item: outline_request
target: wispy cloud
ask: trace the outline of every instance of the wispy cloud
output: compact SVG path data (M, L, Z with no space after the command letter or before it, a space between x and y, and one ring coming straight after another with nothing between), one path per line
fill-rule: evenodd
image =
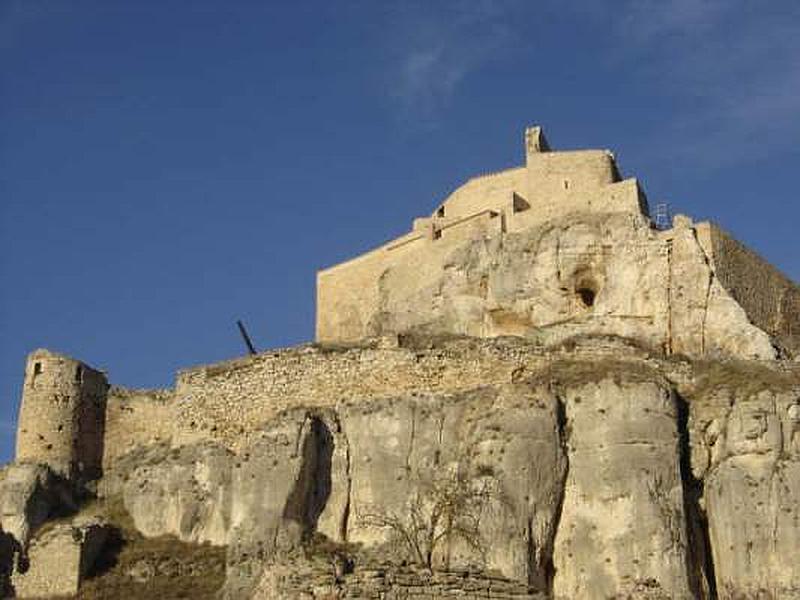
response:
M800 5L789 3L759 4L733 0L649 0L628 3L616 25L616 35L634 65L641 60L640 67L661 92L674 101L675 109L673 118L664 122L659 133L671 149L680 148L678 159L698 161L705 166L722 166L767 155L795 143L800 135Z
M517 0L473 1L468 2L448 1L420 4L411 2L395 15L394 30L397 52L393 58L387 86L393 99L398 103L404 113L412 113L415 119L431 119L450 102L460 85L467 77L498 57L511 46L514 35L510 22L521 3Z
M418 123L434 123L472 76L484 75L487 66L531 48L548 27L561 27L571 19L581 20L592 40L561 39L562 44L592 44L624 75L629 86L645 89L644 97L660 96L668 102L646 140L647 154L658 160L694 161L705 168L730 165L785 149L800 139L800 3L779 0L758 4L745 0L609 0L589 3L577 0L543 0L525 2L516 0L472 1L444 0L424 3L408 2L392 16L387 41L395 53L387 63L386 88L403 113ZM581 65L570 65L580 74Z

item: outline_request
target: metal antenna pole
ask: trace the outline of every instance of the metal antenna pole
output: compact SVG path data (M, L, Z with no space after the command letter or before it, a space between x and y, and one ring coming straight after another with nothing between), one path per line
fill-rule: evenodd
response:
M237 325L241 335L246 345L250 354L253 355L258 354L248 334L242 321L237 319Z

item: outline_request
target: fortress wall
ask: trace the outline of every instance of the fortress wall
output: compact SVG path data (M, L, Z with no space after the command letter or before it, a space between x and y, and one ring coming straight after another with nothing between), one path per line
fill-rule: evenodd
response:
M234 451L252 441L253 433L268 419L282 410L300 406L331 406L339 403L429 392L453 392L511 380L523 374L526 369L535 370L549 359L534 348L521 342L472 340L450 342L446 347L420 351L404 348L363 348L344 350L325 350L310 346L268 353L210 366L179 372L176 388L175 445L216 438Z
M589 211L608 212L623 212L640 213L647 216L649 212L646 198L640 187L637 179L631 178L604 186L598 193L596 198L589 197L588 207Z
M317 273L317 304L316 339L320 341L345 340L358 340L368 336L369 323L366 319L378 309L380 302L379 286L381 274L389 267L397 262L415 254L431 242L426 238L408 234L358 258Z
M552 205L564 208L567 213L581 206L587 192L594 192L610 183L617 181L617 172L612 155L604 150L582 150L563 152L547 152L528 155L527 170L527 184L523 194L529 201L533 210L538 210L540 206Z
M475 214L487 209L500 210L504 209L509 201L512 192L517 192L524 195L527 180L525 166L473 178L450 194L443 204L445 211L444 219L458 218Z
M107 470L113 467L117 459L139 446L155 444L162 441L170 441L174 427L175 413L174 392L166 390L130 390L115 386L110 389L108 395L105 425L106 439L110 442L105 445L103 457L103 469Z
M448 241L463 241L478 238L485 235L496 235L502 233L503 223L503 216L496 212L489 210L485 210L463 218L448 225L440 231L441 239L445 239Z
M383 275L390 268L401 266L410 273L404 283L411 289L421 286L439 276L443 258L453 247L464 241L488 235L501 234L504 219L498 214L488 210L484 210L476 214L451 221L441 229L439 237L435 239L413 233L397 239L355 259L317 273L317 317L316 340L321 341L355 341L382 333L371 317L388 309L383 305L387 295L383 289Z
M580 214L583 219L588 214L628 213L648 215L647 200L636 179L633 178L605 185L591 191L575 192L568 197L562 196L562 203L531 204L530 208L520 211L507 210L505 216L506 232L518 232L546 222L562 219L569 214ZM510 198L507 207L512 207Z
M783 275L780 271L714 224L706 222L697 224L696 228L699 240L712 263L716 275L722 285L735 300L742 306L751 322L768 333L794 355L800 354L800 287Z

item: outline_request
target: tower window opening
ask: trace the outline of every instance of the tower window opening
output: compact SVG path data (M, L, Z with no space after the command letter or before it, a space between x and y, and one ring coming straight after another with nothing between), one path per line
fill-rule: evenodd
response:
M564 180L563 182L564 188L565 190L569 189L569 180Z
M445 208L444 206L440 206L437 211L437 217L442 218L446 217L445 216Z
M38 375L42 374L43 371L41 362L35 362L34 364L33 375L34 380Z
M83 383L83 367L79 365L76 368L75 377L75 381L79 383Z
M442 236L442 230L440 229L435 229L433 232L433 239L440 239Z

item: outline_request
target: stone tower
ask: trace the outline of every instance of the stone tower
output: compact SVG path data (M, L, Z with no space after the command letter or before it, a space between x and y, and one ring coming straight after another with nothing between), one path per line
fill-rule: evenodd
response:
M105 409L108 386L106 377L103 373L69 357L41 349L31 353L27 360L19 418L16 448L16 460L43 463L67 478L93 478L99 476L102 464Z

